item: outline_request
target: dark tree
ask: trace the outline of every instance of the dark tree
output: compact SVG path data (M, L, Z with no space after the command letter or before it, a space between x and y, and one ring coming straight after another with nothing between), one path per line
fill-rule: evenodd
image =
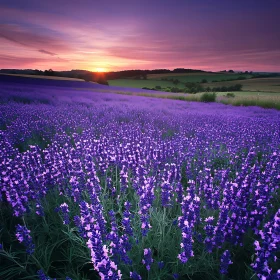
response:
M143 80L147 80L147 73L145 72L143 73L142 74L142 78Z
M174 79L173 82L174 85L177 85L181 82L177 79Z

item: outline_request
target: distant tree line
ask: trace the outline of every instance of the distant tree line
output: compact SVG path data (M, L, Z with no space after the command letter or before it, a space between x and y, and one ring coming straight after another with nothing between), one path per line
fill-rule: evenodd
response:
M108 80L119 79L129 78L140 79L147 79L147 75L150 74L166 74L171 73L169 74L176 73L202 73L206 72L202 70L189 69L181 68L177 68L173 70L165 69L143 70L127 70L115 72L106 72L106 76Z
M252 77L252 79L255 78L267 78L276 77L280 77L280 73L254 73Z
M46 76L52 76L70 78L75 78L84 80L88 82L95 82L101 84L108 85L107 79L105 73L95 73L90 71L82 70L61 71L55 71L51 69L42 71L43 70L34 69L36 70L28 69L21 70L13 69L2 69L1 68L0 73L15 74L39 75Z
M220 92L237 91L241 91L243 86L242 84L234 84L236 85L225 86L211 87L213 88L208 87L204 90L206 91L216 92Z
M245 76L239 76L235 78L224 79L218 80L212 80L213 83L218 82L232 81L237 80L244 80L249 79Z
M55 70L49 69L44 71L36 69L35 70L31 69L0 69L0 73L17 74L42 75L63 77L76 78L83 79L89 81L98 81L96 80L105 81L115 79L133 78L146 79L148 74L154 74L177 73L202 73L206 71L199 70L179 68L173 70L165 69L143 70L127 70L101 73L97 72L93 72L85 70L58 71L53 71Z

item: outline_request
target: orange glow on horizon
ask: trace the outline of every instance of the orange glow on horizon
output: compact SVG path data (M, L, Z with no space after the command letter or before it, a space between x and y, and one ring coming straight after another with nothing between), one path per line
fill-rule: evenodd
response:
M105 68L99 67L98 68L94 68L93 71L93 72L97 72L102 73L109 71Z

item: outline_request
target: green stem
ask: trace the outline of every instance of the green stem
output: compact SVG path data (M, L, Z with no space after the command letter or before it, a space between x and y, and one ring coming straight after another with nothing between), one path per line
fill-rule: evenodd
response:
M3 251L5 256L10 259L20 267L20 268L25 269L25 267L21 265L21 264L16 261L15 257L14 257L9 253L4 250Z
M27 227L25 222L24 215L22 218L24 226Z

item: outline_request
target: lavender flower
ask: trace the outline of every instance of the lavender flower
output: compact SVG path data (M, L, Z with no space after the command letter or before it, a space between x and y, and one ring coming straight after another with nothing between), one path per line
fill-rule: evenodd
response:
M141 280L142 278L141 277L137 272L133 271L134 272L130 272L130 279L137 280Z
M192 231L188 224L188 220L184 222L184 226L182 229L182 241L180 245L182 249L182 251L178 256L178 257L182 263L186 263L190 257L194 256L192 248L193 239L192 238Z
M99 209L94 208L92 204L82 201L80 203L81 217L75 217L74 220L75 223L83 237L87 239L87 245L90 250L91 254L91 259L94 266L94 269L98 272L101 279L121 279L121 272L118 268L114 261L111 261L109 257L109 250L107 246L103 244L101 228L98 220L100 217L98 214ZM111 237L115 242L118 237L113 230L114 233ZM113 219L113 229L115 230L116 225ZM113 213L110 214L114 217ZM103 220L100 221L103 223Z
M131 219L130 221L132 214L131 216L130 210L131 204L129 202L125 202L124 204L125 208L125 212L124 210L123 215L124 216L122 220L122 224L124 228L125 233L130 236L133 236L133 230L131 226Z
M142 263L145 265L147 270L150 270L151 266L151 265L153 262L152 256L152 252L150 248L145 248L144 251L144 259L142 259Z
M182 249L181 248L182 252L178 255L178 257L182 263L186 263L190 257L194 255L192 248L192 244L194 241L192 237L193 235L193 229L198 220L198 211L200 203L200 199L196 196L192 190L190 190L190 195L184 196L183 201L181 204L182 206L182 214L184 215L178 218L179 223L178 224L181 229L182 233L182 241L180 245Z
M159 269L162 269L164 266L164 262L163 261L159 261L158 264Z
M44 210L40 202L37 202L36 205L36 214L39 216L44 216L45 215Z
M112 210L108 212L111 220L111 230L107 236L107 240L110 241L111 241L109 246L111 247L110 252L112 255L115 263L119 264L119 258L122 254L122 251L120 245L120 238L119 238L117 225L114 211Z
M45 274L43 270L39 270L37 273L40 280L51 280L51 278L46 275Z
M68 203L64 203L59 206L59 210L62 216L63 221L63 225L64 224L68 225L70 223L69 216L69 208L67 204Z
M150 216L149 215L149 209L151 208L154 198L155 200L154 189L154 178L147 178L149 179L144 179L144 186L143 186L138 190L138 194L140 197L140 209L138 213L140 214L142 234L143 236L147 236L148 232L151 227L149 220Z
M232 262L230 259L231 255L229 251L227 250L222 254L221 259L220 272L223 274L227 274L228 272L228 266L233 263Z
M161 188L161 194L162 206L165 207L170 207L172 206L171 202L171 198L172 198L174 194L173 193L173 189L170 183L168 182L163 182Z
M16 227L16 236L19 242L25 244L23 245L27 248L26 249L27 254L31 255L34 253L35 247L34 243L33 242L32 238L30 234L30 230L29 230L24 226L22 226L18 224Z
M214 234L214 230L215 228L213 224L214 222L214 218L215 217L211 216L205 219L206 225L205 224L204 228L206 235L206 237L204 241L206 248L208 252L211 252L214 246L212 239Z

